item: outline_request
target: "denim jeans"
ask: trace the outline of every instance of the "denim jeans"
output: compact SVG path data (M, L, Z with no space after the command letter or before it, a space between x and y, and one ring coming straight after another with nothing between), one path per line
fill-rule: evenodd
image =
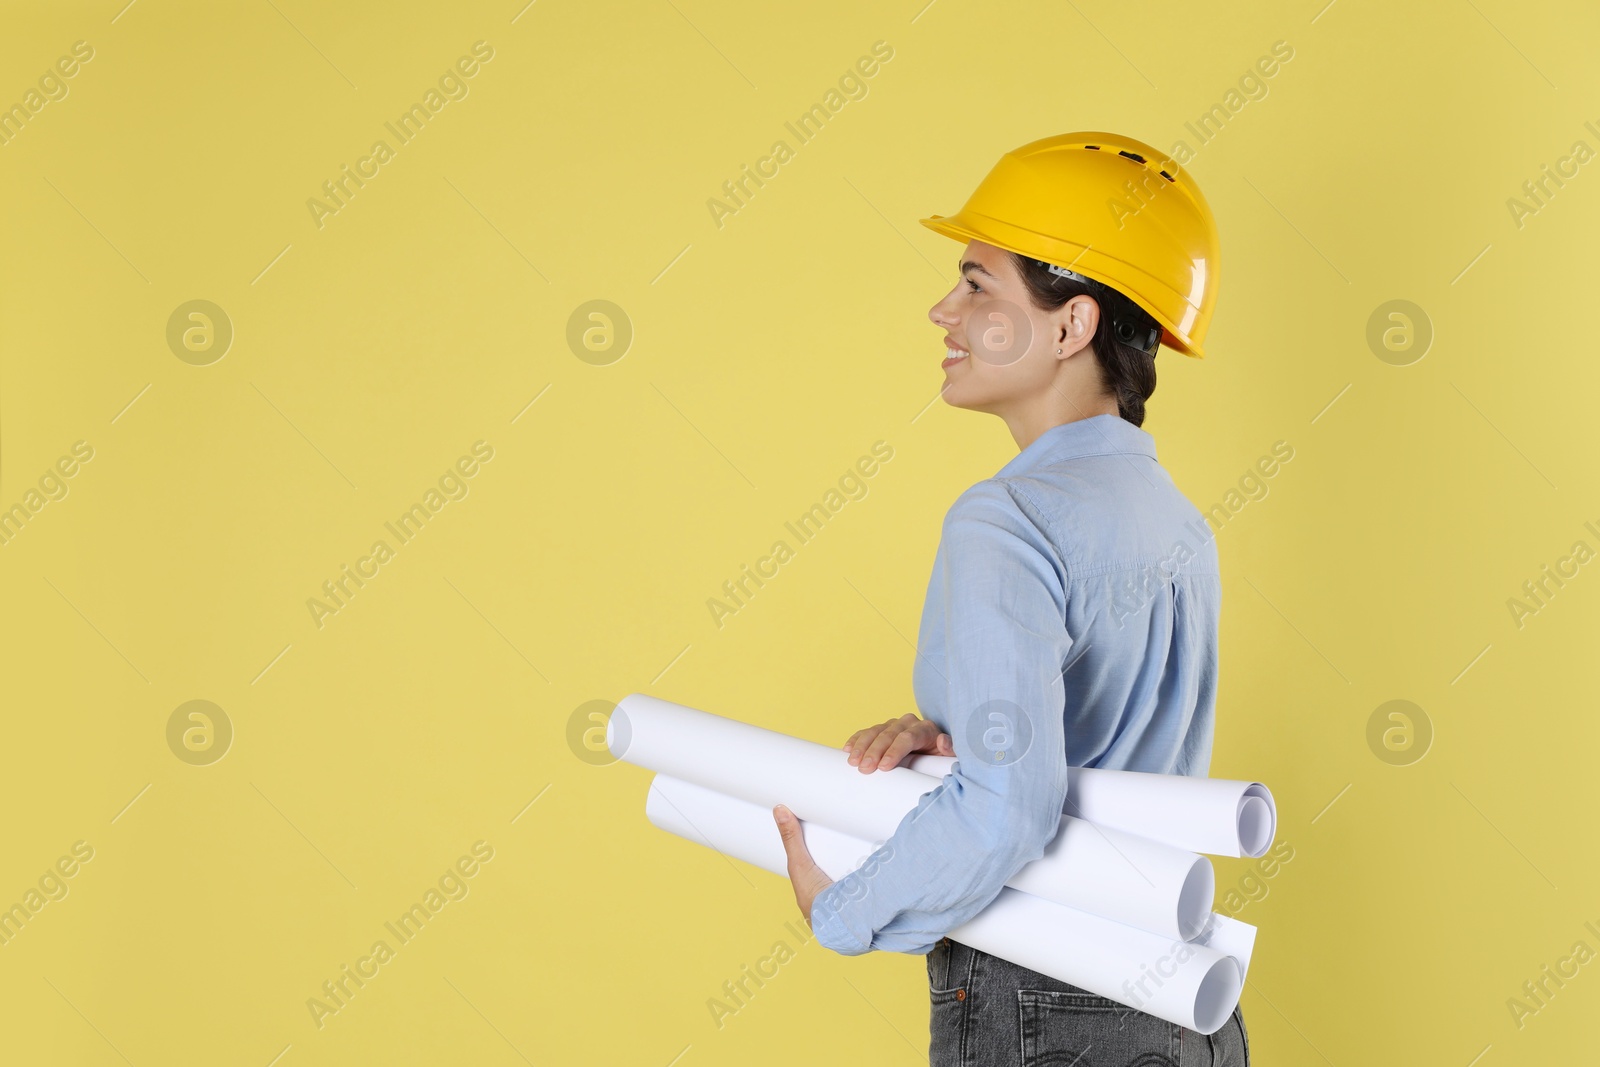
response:
M929 1067L1249 1067L1248 1043L1239 1008L1216 1033L1206 1036L946 938L926 956L931 993Z

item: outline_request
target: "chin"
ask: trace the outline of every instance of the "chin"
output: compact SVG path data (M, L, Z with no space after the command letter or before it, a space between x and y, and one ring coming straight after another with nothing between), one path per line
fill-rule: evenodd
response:
M955 384L943 391L942 396L943 402L950 407L981 412L989 410L990 403L987 399L970 396L960 384Z

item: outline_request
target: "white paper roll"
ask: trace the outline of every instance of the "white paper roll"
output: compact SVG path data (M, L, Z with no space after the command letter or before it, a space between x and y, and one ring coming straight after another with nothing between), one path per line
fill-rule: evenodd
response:
M1254 928L1219 915L1201 939L1192 943L1171 939L1064 906L1013 888L1005 888L978 916L948 933L951 939L1206 1035L1218 1030L1236 1005L1253 945ZM652 781L646 803L646 817L657 827L785 877L788 861L770 809L659 773ZM875 850L870 841L805 821L801 829L814 860L835 881L856 868Z
M641 694L624 697L608 723L607 743L613 755L630 763L739 798L768 810L781 802L801 819L868 841L886 841L923 794L939 785L939 779L904 767L864 774L850 764L841 750ZM1192 940L1205 928L1214 901L1214 871L1206 858L1118 829L1063 815L1058 832L1041 857L1016 872L1006 885L1064 905L1173 938Z
M1231 956L1239 966L1241 987L1245 981L1257 933L1257 927L1217 913L1212 915L1206 931L1195 943L1204 945L1225 955Z
M1114 828L1177 848L1206 854L1239 857L1259 857L1267 851L1275 837L1276 811L1272 793L1261 782L1092 768L1073 768L1069 773L1069 789L1064 811L1099 826ZM947 775L955 758L923 754L912 757L904 766L935 777Z

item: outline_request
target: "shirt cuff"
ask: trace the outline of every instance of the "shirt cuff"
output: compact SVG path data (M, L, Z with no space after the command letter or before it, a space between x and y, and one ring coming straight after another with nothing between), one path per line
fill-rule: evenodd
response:
M843 955L861 955L871 950L870 940L864 941L853 931L836 910L838 894L841 883L836 881L823 889L813 900L811 916L811 926L818 943L824 947Z

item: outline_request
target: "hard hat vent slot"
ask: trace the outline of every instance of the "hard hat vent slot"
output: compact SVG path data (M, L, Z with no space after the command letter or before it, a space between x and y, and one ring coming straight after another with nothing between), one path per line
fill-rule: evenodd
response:
M1120 155L1141 164L1145 163L1147 161L1141 156L1124 150L1117 153Z
M1099 150L1100 146L1098 145L1085 145L1084 147L1088 149L1095 150Z
M1176 179L1171 175L1164 170L1159 171L1160 175L1170 182L1175 182Z

